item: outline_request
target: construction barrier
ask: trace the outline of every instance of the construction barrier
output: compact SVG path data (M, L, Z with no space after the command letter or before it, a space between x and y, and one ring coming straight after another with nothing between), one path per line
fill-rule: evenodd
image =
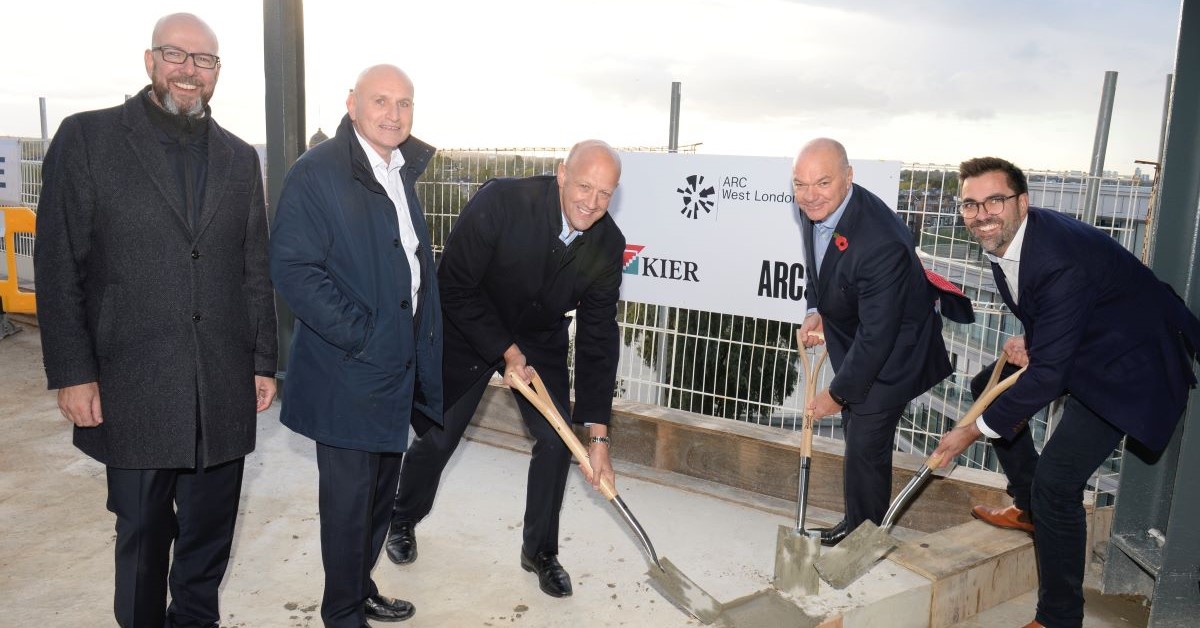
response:
M34 235L36 231L36 214L30 209L23 207L0 207L0 213L3 217L0 227L3 233L3 237L7 277L0 281L0 301L4 312L36 315L35 292L20 290L16 255L17 249L17 233Z

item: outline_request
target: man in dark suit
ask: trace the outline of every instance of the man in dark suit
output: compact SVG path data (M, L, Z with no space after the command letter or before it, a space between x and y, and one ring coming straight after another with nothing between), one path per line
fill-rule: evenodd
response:
M1029 626L1080 626L1083 620L1086 525L1081 496L1087 480L1127 434L1153 452L1165 448L1184 409L1193 381L1191 363L1200 347L1200 323L1170 287L1108 235L1063 213L1030 207L1025 173L1008 161L985 156L960 164L962 220L987 253L1002 298L1024 327L1024 334L1005 343L1010 368L1029 367L1019 381L996 399L977 422L947 432L935 453L950 461L983 434L991 438L1016 505L1002 510L976 506L973 514L993 525L1034 531L1040 581L1036 618ZM1061 419L1039 457L1026 422L1038 409L1067 394ZM975 380L973 387L979 394L989 366Z
M77 114L63 120L43 164L44 185L39 203L35 260L39 317L48 387L58 390L59 409L74 425L75 446L107 466L108 508L116 515L115 616L122 627L214 626L219 622L218 591L228 561L238 507L244 456L254 449L256 412L268 408L275 394L276 321L267 265L267 224L257 151L215 123L207 106L221 70L216 36L204 22L190 14L174 14L158 20L144 58L151 85L119 107Z
M386 550L394 563L409 563L416 559L415 524L430 512L442 472L471 419L493 373L514 374L529 382L531 366L540 375L563 416L590 425L590 460L595 473L588 479L598 488L601 476L613 480L607 437L618 357L618 327L615 319L625 239L606 210L620 178L620 158L607 144L594 140L577 143L554 176L491 180L465 206L447 241L438 271L445 317L444 367L446 410L443 427L427 430L409 451L401 476ZM535 442L530 465L521 557L522 568L538 573L540 589L555 598L571 595L570 578L557 560L559 518L571 453L541 414L514 390L515 401ZM568 311L576 311L574 413L568 412Z
M281 419L289 428L316 441L322 553L325 578L321 617L329 628L361 628L369 620L402 621L416 612L410 602L381 595L370 575L383 545L412 415L418 413L435 423L441 422L441 312L428 230L414 186L433 155L435 149L411 135L415 86L406 74L394 65L379 65L363 70L347 100L347 113L334 136L300 156L285 179L270 243L271 273L278 291L295 313L297 321L286 373Z
M800 217L809 278L805 294L810 311L800 329L808 347L820 341L807 332L823 332L836 377L810 401L806 410L819 417L840 412L845 439L844 480L845 518L833 527L820 530L822 544L834 546L866 519L879 524L889 504L895 429L908 402L952 372L941 334L941 321L933 306L935 295L918 260L909 229L881 199L853 182L853 172L842 144L825 138L810 141L795 158L793 184Z

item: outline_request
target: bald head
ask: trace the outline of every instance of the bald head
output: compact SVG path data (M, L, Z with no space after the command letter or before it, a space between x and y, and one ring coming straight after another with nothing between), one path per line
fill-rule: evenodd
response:
M796 157L793 167L793 186L796 201L801 211L813 222L823 221L835 212L852 189L853 170L849 163L845 148L840 142L827 138L817 138L806 143Z
M795 161L797 163L804 159L830 159L843 168L850 168L848 157L845 147L839 141L829 138L817 138L810 141L803 146Z
M409 138L413 121L414 85L406 73L394 65L381 64L369 67L359 74L354 89L347 98L347 110L355 129L385 161L390 162L391 153Z
M597 159L608 161L610 166L615 168L615 173L618 181L621 173L621 162L618 154L608 143L597 139L590 139L576 143L569 152L564 165L567 170L580 163Z
M165 16L158 20L153 30L152 35L151 48L163 45L170 45L169 40L172 34L180 30L188 31L196 36L208 39L211 43L211 50L188 50L188 52L203 52L211 54L219 54L216 33L202 20L191 13L176 13Z

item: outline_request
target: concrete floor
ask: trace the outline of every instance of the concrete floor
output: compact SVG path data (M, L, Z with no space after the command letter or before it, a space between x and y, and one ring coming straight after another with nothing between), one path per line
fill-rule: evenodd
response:
M447 469L433 514L418 527L419 561L401 568L383 558L373 573L383 593L414 601L418 613L404 626L517 626L527 628L578 626L700 626L647 585L646 563L637 543L610 506L573 471L564 503L560 559L573 577L575 596L559 600L540 593L535 576L522 571L518 563L527 458L523 453L465 440ZM0 627L110 626L112 599L113 516L105 510L105 469L70 445L71 430L56 408L54 393L45 390L37 328L26 326L26 331L0 341L0 421L6 433L0 449ZM257 451L247 459L238 532L222 592L223 627L320 627L318 606L322 588L313 443L278 424L278 404L260 416ZM618 468L618 489L655 544L657 550L718 600L727 601L767 588L772 574L777 526L789 522L773 513L656 482L633 479L639 470ZM961 626L1021 626L1033 616L1034 596L1029 594ZM1145 616L1132 617L1129 604L1112 613L1105 604L1089 602L1088 627L1145 625Z

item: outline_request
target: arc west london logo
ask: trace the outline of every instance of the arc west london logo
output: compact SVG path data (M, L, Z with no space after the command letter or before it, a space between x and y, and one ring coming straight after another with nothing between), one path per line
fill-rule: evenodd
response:
M707 215L711 213L716 204L715 199L716 190L714 186L704 187L704 175L694 174L685 178L686 185L676 190L682 197L683 207L679 212L684 216L691 219L699 219L701 210Z

